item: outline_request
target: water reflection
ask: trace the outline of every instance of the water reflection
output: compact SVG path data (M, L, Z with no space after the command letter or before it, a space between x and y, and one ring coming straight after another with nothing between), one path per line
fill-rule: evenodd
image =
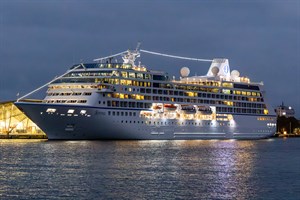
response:
M224 142L215 143L211 144L215 147L213 151L211 151L210 157L212 165L213 174L217 174L214 177L213 185L212 185L214 197L220 199L246 199L255 198L253 191L255 185L249 184L249 180L253 174L255 155L255 143L250 141L222 141Z
M258 159L257 147L259 143L255 141L244 141L194 140L192 141L64 141L6 144L1 143L1 162L0 179L1 183L0 190L0 198L17 196L22 199L28 197L41 199L46 198L109 199L166 199L256 199L257 184L249 179L254 176L254 169Z
M111 198L115 198L121 195L130 198L133 196L139 198L152 198L154 197L163 199L167 198L180 198L185 199L194 196L194 197L224 199L248 199L254 195L252 191L254 186L248 183L253 171L253 159L255 159L255 146L253 142L241 141L136 141L132 142L115 142L115 152L112 159L107 160L109 167L105 169L106 178L110 180L114 187L105 187L106 192L112 194ZM120 193L111 191L110 188L117 187ZM125 187L131 189L131 191L121 189ZM150 191L144 190L146 188L150 189Z

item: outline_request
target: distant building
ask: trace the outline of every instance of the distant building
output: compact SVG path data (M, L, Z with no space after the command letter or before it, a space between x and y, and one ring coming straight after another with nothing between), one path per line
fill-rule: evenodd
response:
M283 102L282 105L278 106L275 110L275 111L277 114L277 116L282 117L280 116L290 117L294 117L295 113L294 109L290 106L285 106Z

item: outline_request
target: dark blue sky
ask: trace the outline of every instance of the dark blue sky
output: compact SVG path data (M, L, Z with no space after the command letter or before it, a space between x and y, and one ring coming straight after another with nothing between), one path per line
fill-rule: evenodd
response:
M233 0L225 1L210 0L204 1L150 1L145 0L119 1L78 1L74 0L56 1L30 1L0 0L0 101L15 99L18 92L22 95L38 87L64 72L73 64L81 61L90 62L96 58L120 52L136 46L137 42L141 41L143 49L184 56L210 59L218 57L224 57L229 59L231 69L238 69L243 76L247 76L252 80L257 82L264 81L267 96L274 107L283 102L296 108L296 115L300 117L300 1L296 0L244 1ZM185 65L190 68L192 75L196 74L201 75L206 73L210 63L204 63L176 60L142 54L141 62L149 68L164 70L178 77L180 68Z

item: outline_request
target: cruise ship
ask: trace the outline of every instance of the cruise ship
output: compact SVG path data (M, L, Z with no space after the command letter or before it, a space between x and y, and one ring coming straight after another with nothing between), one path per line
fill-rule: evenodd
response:
M228 59L223 58L208 60L177 56L139 49L125 51L108 57L95 59L93 63L82 63L71 67L67 72L19 99L14 104L45 132L49 139L62 139L67 140L82 139L150 140L174 140L207 139L255 139L268 138L276 132L276 115L267 98L262 82L251 82L249 78L241 76L238 70L230 70ZM189 76L190 69L186 67L180 68L180 78L170 77L166 72L149 69L140 63L135 63L141 53L147 53L175 58L199 61L206 61L211 63L207 73L202 76ZM25 98L43 87L48 87L44 99L31 101ZM116 60L120 55L122 62Z

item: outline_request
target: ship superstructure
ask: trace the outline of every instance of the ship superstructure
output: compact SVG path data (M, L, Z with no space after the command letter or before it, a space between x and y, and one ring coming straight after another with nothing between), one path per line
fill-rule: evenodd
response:
M112 63L112 57L96 59L94 63L87 63L72 66L66 73L47 84L48 88L46 96L41 102L32 102L19 100L15 104L29 116L47 135L49 139L179 139L251 139L266 138L274 134L276 129L276 115L267 101L262 83L251 82L249 78L241 77L237 70L230 71L228 59L211 59L211 65L206 75L202 76L189 76L189 69L185 67L181 69L181 76L179 80L169 77L168 73L151 70L140 64L136 65L135 61L141 53L137 50L123 52L114 56L122 55L123 63ZM141 52L160 54L145 50Z

